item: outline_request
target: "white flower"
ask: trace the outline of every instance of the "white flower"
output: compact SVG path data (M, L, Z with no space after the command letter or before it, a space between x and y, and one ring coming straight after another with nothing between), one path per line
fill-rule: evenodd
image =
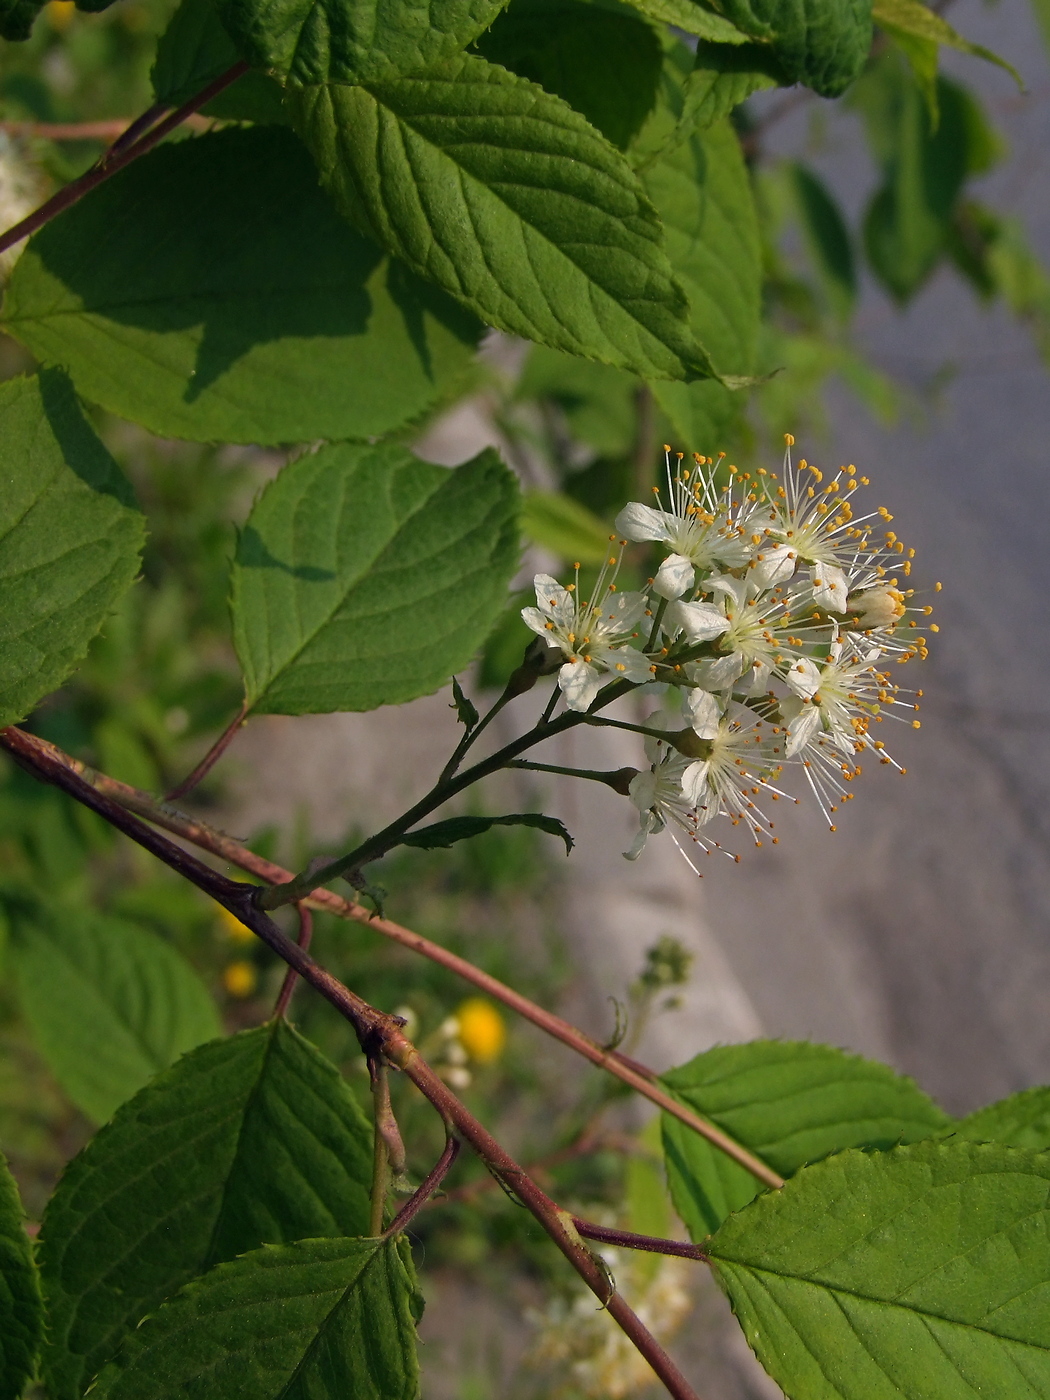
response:
M811 658L803 657L793 661L784 679L794 694L781 703L781 713L789 722L786 754L790 759L825 734L837 750L851 757L880 707L876 698L880 685L870 657L859 658L839 642L832 644L827 662L820 668Z
M704 689L716 692L729 690L750 668L763 683L773 668L787 660L781 634L784 605L776 596L758 596L748 579L738 579L730 575L717 575L705 581L704 588L718 595L719 603L680 602L670 605L665 616L664 628L674 638L680 631L690 643L718 637L721 655L705 658L689 666L686 677ZM753 679L748 679L747 689L755 688Z
M684 798L695 806L699 823L704 825L719 815L727 815L734 826L743 821L750 829L757 845L762 845L760 837L771 831L772 825L754 801L761 788L770 786L769 779L779 771L772 728L753 710L736 702L731 702L712 739L707 757L690 763L681 777Z
M693 468L682 468L682 454L677 454L677 471L673 473L670 448L664 448L670 510L655 508L636 502L629 503L616 518L616 530L631 541L665 543L673 552L653 583L656 590L663 597L676 598L693 586L696 569L707 570L716 566L736 568L745 566L751 553L744 526L752 504L734 502L730 486L719 488L714 481L714 461L695 455Z
M585 711L595 698L606 676L623 678L639 684L652 679L648 657L628 644L637 635L636 626L646 611L646 595L635 592L615 593L611 584L606 591L604 568L595 587L595 602L579 600L576 583L567 589L547 574L535 576L537 606L520 610L526 624L551 644L559 647L567 659L559 672L559 684L569 709Z
M641 853L650 835L657 834L672 822L691 836L695 835L697 824L696 812L682 794L682 775L691 761L668 745L656 740L660 751L649 771L638 772L629 785L630 800L640 814L639 830L629 850L623 853L628 860L636 860ZM652 750L652 743L647 741L647 749Z

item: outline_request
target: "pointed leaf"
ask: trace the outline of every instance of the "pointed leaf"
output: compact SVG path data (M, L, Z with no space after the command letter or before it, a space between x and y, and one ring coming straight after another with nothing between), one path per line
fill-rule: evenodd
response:
M220 0L221 19L243 55L254 67L275 73L283 83L301 86L330 82L348 84L390 77L424 68L462 50L488 28L507 0L342 0Z
M403 447L365 447L337 443L287 466L259 498L241 535L234 564L232 598L235 643L244 674L248 704L258 712L295 714L369 709L402 702L436 690L470 662L503 609L519 553L516 482L490 448L455 471L423 463Z
M881 1064L828 1046L807 1043L762 1040L712 1049L662 1076L662 1082L678 1099L729 1134L783 1176L790 1177L804 1165L850 1147L884 1149L930 1137L951 1121L910 1079ZM675 1203L694 1240L700 1240L754 1198L761 1187L752 1176L673 1117L663 1115L663 1128L668 1174Z
M91 1394L99 1400L176 1400L190 1395L204 1400L416 1400L419 1394L415 1323L422 1308L395 1243L374 1239L324 1239L262 1249L220 1266L188 1286L128 1338L116 1360L105 1369Z
M796 162L792 168L794 189L804 228L814 260L827 287L834 308L844 319L849 316L857 295L857 280L850 235L839 206L821 179L805 165Z
M737 138L729 122L724 120L667 148L642 170L643 183L664 224L666 249L671 265L690 302L692 325L703 328L704 338L716 363L723 372L744 375L752 371L759 324L761 265L758 223L749 178Z
M1050 1151L1050 1087L1040 1086L1013 1095L980 1109L952 1125L950 1132L953 1137L980 1142L993 1142L1040 1151Z
M662 58L660 41L651 24L625 10L607 10L581 0L514 0L476 44L481 55L560 97L589 120L614 145L624 150L654 105Z
M65 375L55 371L0 384L0 441L4 445L0 478L0 590L4 599L0 619L0 727L24 719L42 698L63 683L86 653L90 642L138 571L145 526L120 471L85 419Z
M320 188L308 155L291 131L261 127L218 132L161 148L134 162L34 236L16 266L4 301L5 328L44 361L66 365L82 395L163 435L207 441L272 443L381 436L421 413L463 379L481 327L455 304L384 258L375 244L348 229Z
M559 820L542 814L526 813L492 817L466 816L448 819L408 834L401 838L401 845L430 849L451 847L455 842L480 835L497 825L519 825L537 828L564 841L567 855L571 853L574 842L572 836Z
M372 1131L336 1068L282 1020L199 1048L154 1081L121 1110L69 1165L46 1211L41 1234L41 1267L51 1323L44 1368L52 1400L76 1400L128 1331L190 1279L219 1263L267 1243L282 1243L305 1237L358 1234L368 1229Z
M920 0L874 0L872 15L877 24L895 37L900 35L951 47L972 56L979 57L1002 68L1013 76L1019 88L1024 89L1024 85L1018 72L1011 64L991 50L963 38L943 17Z
M792 1400L890 1400L968 1400L977 1395L1000 1400L1046 1400L1050 1386L1050 1156L997 1145L922 1143L874 1154L848 1151L803 1171L781 1191L765 1195L723 1226L707 1246L712 1266L728 1294L748 1340L770 1374Z
M702 41L697 46L693 69L685 83L682 123L686 130L707 128L724 117L754 92L771 87L786 80L769 46L751 43L740 45L714 44Z
M39 1280L30 1242L24 1227L24 1214L16 1183L11 1175L5 1158L0 1153L0 1400L17 1400L33 1373L43 1333L44 1322Z
M179 106L236 63L241 56L221 23L214 0L182 0L158 41L151 79L156 103L170 107ZM281 123L287 120L283 111L283 95L279 84L266 74L253 70L238 79L202 109L203 114L227 118Z
M97 1124L106 1121L116 1108L183 1053L220 1033L221 1026L214 1002L192 967L169 943L143 926L85 909L57 907L30 912L12 910L12 959L18 982L19 1000L38 1049L73 1103Z
M430 278L490 324L511 333L654 377L689 378L713 373L707 354L686 326L686 303L662 251L660 223L624 158L571 108L535 85L477 57L462 55L409 77L355 87L329 85L301 90L288 98L297 128L314 155L324 183L344 212L419 273Z
M735 27L730 21L707 5L693 0L627 0L633 7L653 21L674 26L686 33L714 42L728 44L746 44L748 36Z

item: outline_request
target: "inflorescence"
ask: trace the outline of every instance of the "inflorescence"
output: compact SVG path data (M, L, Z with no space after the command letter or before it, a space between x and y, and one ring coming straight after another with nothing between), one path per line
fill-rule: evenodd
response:
M626 857L636 859L650 835L669 827L681 849L680 834L706 852L725 849L708 832L716 816L748 830L756 845L778 840L763 804L792 798L781 785L786 768L799 767L832 829L866 751L904 774L876 729L886 718L903 719L917 729L920 691L903 692L886 667L926 658L931 606L917 604L909 581L915 552L899 541L885 507L856 514L854 496L870 483L851 464L829 477L803 459L794 466L787 434L783 473L749 472L696 453L691 466L665 446L667 505L658 487L654 506L630 502L616 519L618 551L608 558L588 599L580 598L579 573L567 587L542 573L535 578L537 606L522 609L524 621L563 656L557 680L568 708L587 713L617 679L660 697L661 707L645 721L648 766L630 781L630 798L640 815L640 830ZM619 591L616 582L624 550L631 543L657 543L668 552L644 591Z

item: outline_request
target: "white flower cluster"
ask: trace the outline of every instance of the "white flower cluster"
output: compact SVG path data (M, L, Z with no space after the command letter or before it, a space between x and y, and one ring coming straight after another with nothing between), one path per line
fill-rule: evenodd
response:
M782 477L761 468L752 475L718 459L694 455L692 467L666 447L668 508L631 502L616 519L621 551L605 564L589 600L579 597L579 577L565 588L547 574L535 577L537 606L522 609L524 621L565 656L557 679L568 708L584 713L632 686L660 687L664 706L646 722L649 768L632 779L629 796L640 814L640 830L627 858L637 858L650 834L676 827L706 851L721 846L705 830L717 815L748 828L757 845L774 829L756 799L787 797L779 784L788 764L801 769L829 823L861 768L857 756L867 749L904 772L872 730L896 710L916 711L885 667L926 657L925 621L933 608L916 605L908 582L914 555L889 527L893 518L883 506L857 515L854 494L870 483L848 465L829 478L804 460L793 466L788 435ZM616 578L627 542L660 544L668 552L645 591L617 591Z

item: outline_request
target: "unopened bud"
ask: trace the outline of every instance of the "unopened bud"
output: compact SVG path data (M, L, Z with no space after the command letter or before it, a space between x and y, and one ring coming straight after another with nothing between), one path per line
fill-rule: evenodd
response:
M526 647L521 665L513 672L508 681L504 692L508 699L531 690L541 677L555 673L564 663L564 656L560 648L550 647L541 637L537 637Z

